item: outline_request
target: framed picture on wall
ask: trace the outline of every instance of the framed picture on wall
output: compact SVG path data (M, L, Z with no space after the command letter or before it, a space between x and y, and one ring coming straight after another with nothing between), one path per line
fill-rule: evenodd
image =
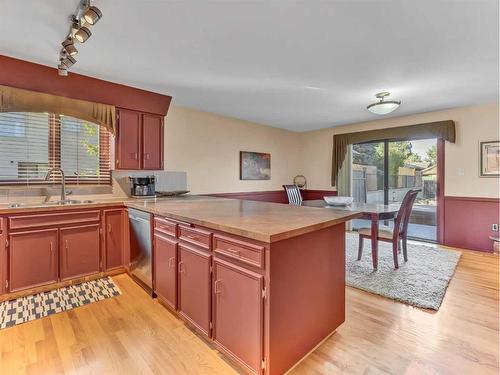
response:
M500 141L488 141L486 142L480 142L480 177L500 177Z
M250 152L246 151L240 151L240 180L270 180L271 176L271 155L267 153Z

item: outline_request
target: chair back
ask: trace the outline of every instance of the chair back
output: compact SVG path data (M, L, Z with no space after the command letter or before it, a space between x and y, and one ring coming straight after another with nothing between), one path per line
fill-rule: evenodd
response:
M396 218L394 230L394 238L398 238L399 236L407 233L407 229L409 221L411 214L412 208L418 194L422 190L416 189L412 190L409 190L404 197Z
M300 190L296 185L283 185L283 187L287 195L289 205L296 205L300 206L302 203L302 198Z

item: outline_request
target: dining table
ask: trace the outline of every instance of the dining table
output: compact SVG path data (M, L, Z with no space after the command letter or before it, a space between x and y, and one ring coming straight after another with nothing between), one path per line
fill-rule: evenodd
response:
M378 266L378 242L379 222L381 221L394 219L399 211L400 207L400 204L396 203L386 205L373 203L364 203L354 202L348 205L339 206L335 205L329 205L323 200L307 200L302 202L302 206L322 208L336 210L361 212L360 219L370 220L371 224L371 239L372 257L373 269L376 270Z

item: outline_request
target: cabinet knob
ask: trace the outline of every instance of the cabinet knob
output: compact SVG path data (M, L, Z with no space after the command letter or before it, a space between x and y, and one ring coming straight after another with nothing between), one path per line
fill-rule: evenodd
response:
M112 228L111 224L109 224L107 225L108 233L111 233L112 232Z
M169 258L168 264L170 268L173 268L174 266L175 258L173 257L171 258Z

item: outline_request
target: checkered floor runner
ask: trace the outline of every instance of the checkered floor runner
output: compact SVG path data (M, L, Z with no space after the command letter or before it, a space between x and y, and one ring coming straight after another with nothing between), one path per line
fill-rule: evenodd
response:
M10 327L19 324L78 307L101 300L117 296L121 294L119 289L110 277L107 277L90 281L75 285L60 288L50 291L36 294L0 303L0 329Z

